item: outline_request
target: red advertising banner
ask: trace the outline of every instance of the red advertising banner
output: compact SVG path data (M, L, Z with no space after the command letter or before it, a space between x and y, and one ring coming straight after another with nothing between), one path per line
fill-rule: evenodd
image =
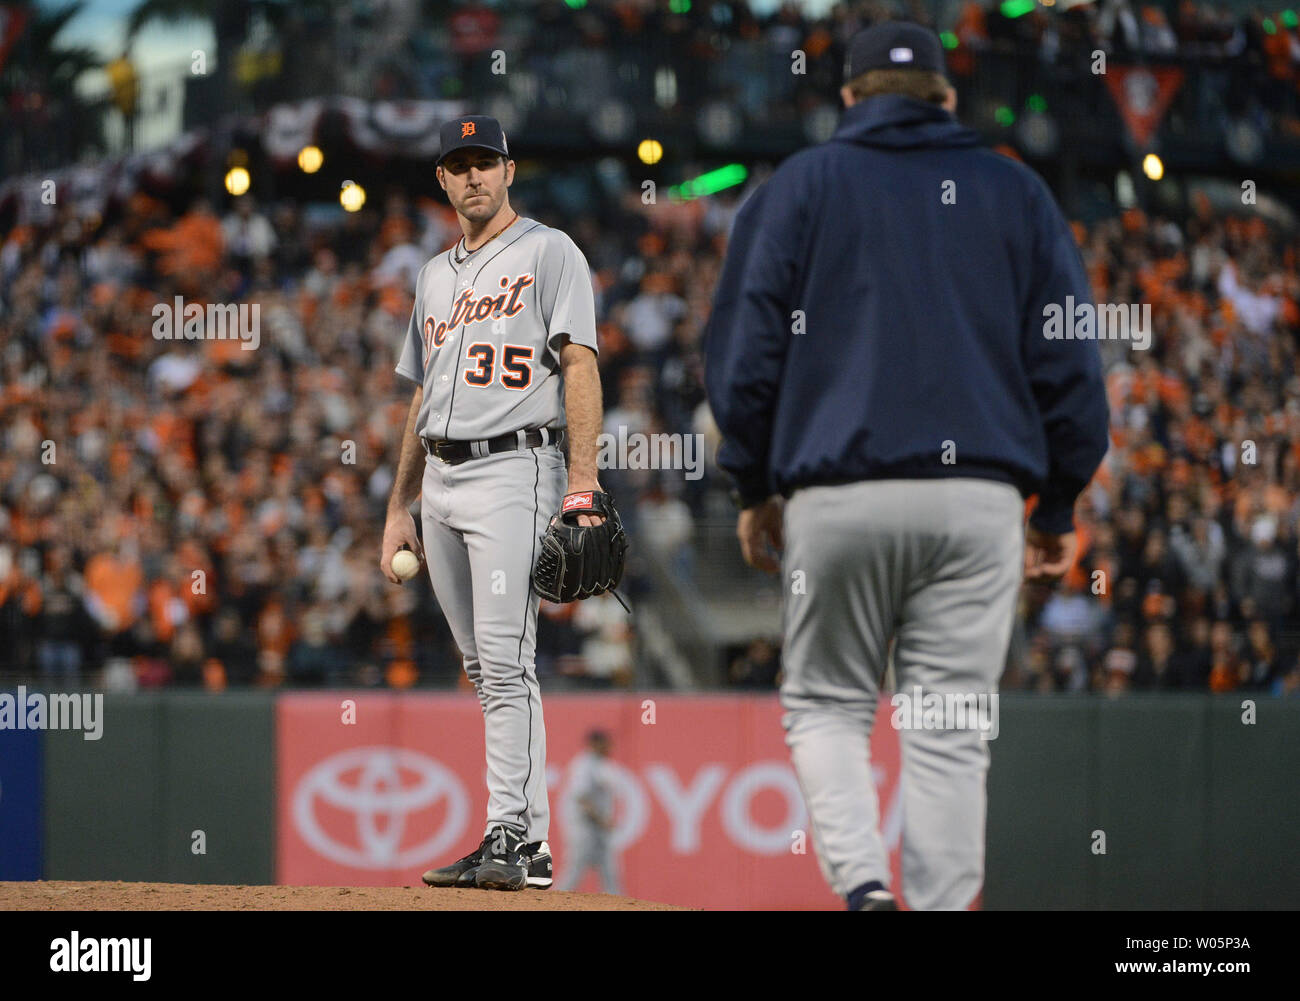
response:
M615 778L615 845L623 892L631 897L710 909L840 909L844 904L830 892L817 867L803 802L784 741L779 703L774 697L652 695L554 695L545 698L552 847L558 886L566 874L566 814L570 769L590 729L602 729L611 736L610 761ZM432 865L444 865L474 848L482 836L487 801L481 713L472 695L336 693L283 694L277 703L277 881L282 884L422 886L419 874ZM873 733L872 752L884 832L890 848L895 888L899 878L898 741L885 713ZM589 872L577 890L599 891L596 876Z

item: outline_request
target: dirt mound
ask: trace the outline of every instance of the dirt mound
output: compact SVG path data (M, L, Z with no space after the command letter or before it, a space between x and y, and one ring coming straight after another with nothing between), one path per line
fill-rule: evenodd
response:
M350 887L213 885L122 882L37 881L33 882L0 882L0 910L58 911L63 910L116 910L139 911L190 910L322 910L327 911L434 910L663 911L687 909L670 905L609 895L530 890L510 892L414 887Z

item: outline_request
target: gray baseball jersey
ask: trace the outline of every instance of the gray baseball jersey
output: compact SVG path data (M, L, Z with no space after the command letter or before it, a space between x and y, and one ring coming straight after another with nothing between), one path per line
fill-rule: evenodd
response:
M501 235L458 262L454 249L430 260L418 275L415 303L396 372L423 387L424 397L417 423L417 433L429 438L480 441L522 428L564 425L559 359L560 337L566 333L573 342L597 350L594 301L589 268L582 252L566 234L522 216Z
M420 500L427 571L484 712L488 799L486 832L500 823L514 829L529 843L547 839L549 823L543 717L534 657L539 600L530 583L539 539L563 497L567 477L563 452L554 444L486 455L452 465L427 455ZM424 388L416 430L427 438L479 441L527 428L565 426L563 384L559 360L562 336L596 350L594 298L586 259L567 234L522 217L500 235L458 262L454 249L431 259L418 275L415 305L395 371Z

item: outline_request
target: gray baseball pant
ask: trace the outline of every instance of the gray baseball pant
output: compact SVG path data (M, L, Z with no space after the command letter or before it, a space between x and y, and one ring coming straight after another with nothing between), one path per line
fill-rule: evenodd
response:
M1023 500L1014 487L991 480L954 478L925 480L884 480L800 489L786 503L784 517L784 676L780 691L786 740L809 809L814 844L822 874L841 897L868 881L890 886L889 856L879 830L877 798L870 768L869 741L892 640L898 691L966 695L994 693L1004 665L1023 567ZM906 902L913 910L968 908L982 888L988 745L977 729L899 728L902 763L902 873Z
M485 831L500 823L520 831L527 843L548 838L549 812L546 778L546 736L534 656L539 599L530 582L539 540L561 501L566 481L565 459L554 445L490 455L450 466L430 456L426 459L421 498L424 551L434 592L462 655L465 672L475 688L484 716L488 806Z
M570 839L568 846L570 861L565 877L558 889L562 891L573 891L589 868L597 869L601 884L601 892L617 895L623 893L610 833L589 823L581 822L565 829Z

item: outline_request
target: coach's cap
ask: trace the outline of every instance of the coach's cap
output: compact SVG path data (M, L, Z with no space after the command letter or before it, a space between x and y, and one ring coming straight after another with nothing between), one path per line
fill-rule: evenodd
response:
M493 117L481 115L469 115L452 119L440 126L440 141L441 149L437 164L441 164L446 157L456 150L469 147L476 148L484 148L508 157L509 153L504 132L499 122Z
M871 70L888 69L909 69L945 73L945 62L941 43L937 35L928 28L911 22L888 21L874 25L855 34L850 41L845 68L845 80L851 80Z

